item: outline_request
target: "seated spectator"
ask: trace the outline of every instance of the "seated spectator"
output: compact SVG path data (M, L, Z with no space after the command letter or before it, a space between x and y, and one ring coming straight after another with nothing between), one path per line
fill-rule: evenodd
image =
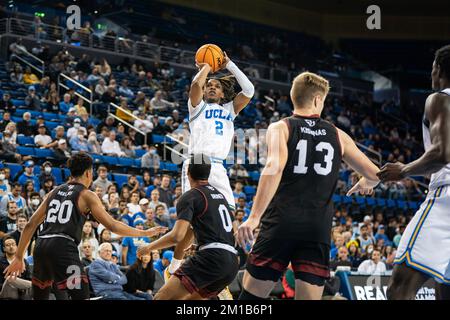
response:
M73 107L71 107L67 113L65 121L64 126L68 127L72 127L73 125L74 120L77 118L76 109Z
M59 104L59 110L64 114L68 113L71 108L73 107L73 103L71 102L71 98L70 94L66 93L63 97L63 102L62 100Z
M90 241L84 240L81 247L82 251L81 250L82 254L81 253L82 258L81 261L84 267L86 267L88 266L95 260L93 256L93 249L91 244Z
M110 156L116 156L123 157L126 155L125 154L121 149L119 144L116 140L116 134L114 130L109 133L109 137L104 140L102 144L102 152L107 155Z
M43 147L48 149L50 148L54 148L58 146L58 143L60 139L64 139L65 137L65 130L63 126L57 126L55 129L55 136L53 139L51 143L50 143Z
M83 226L81 240L81 242L78 248L80 253L80 258L82 257L81 254L82 250L81 249L82 244L86 241L90 242L93 252L93 257L96 258L97 256L97 251L99 247L99 243L95 236L94 227L93 229L92 222L90 221L86 221Z
M87 114L88 114L87 110L86 109L83 105L85 100L79 97L77 101L77 104L74 106L76 115L79 116L84 113Z
M50 192L53 190L55 184L53 181L53 179L46 179L41 187L42 188L39 193L40 197L43 198Z
M386 267L385 263L381 260L381 253L378 249L374 249L371 254L370 259L364 261L360 264L358 268L358 272L365 274L369 274L371 275L378 274L382 274L386 271Z
M41 111L41 102L39 97L36 93L36 90L34 86L29 86L28 89L28 94L25 99L25 106L29 109L39 111Z
M240 197L239 199L238 197L238 202L236 204L236 209L240 209L245 211L244 222L250 214L250 211L248 207L247 208L246 198L242 197Z
M17 213L16 224L16 230L8 234L8 236L13 237L16 242L16 244L18 244L22 233L27 223L28 223L28 216L22 213Z
M143 255L138 255L138 256L135 262L129 269L126 275L127 279L127 283L124 287L125 291L138 297L143 298L146 300L152 300L152 292L154 288L155 278L155 272L153 266L153 262L150 254L145 254Z
M375 236L375 241L378 242L379 240L383 240L384 241L384 245L389 246L392 244L388 237L385 233L385 229L384 225L380 224L378 227L378 230Z
M155 227L156 225L154 218L155 218L154 212L151 208L147 208L145 212L145 219L146 217L144 224L144 229L149 229ZM142 198L141 202L143 200Z
M0 120L0 130L1 132L5 131L5 130L7 126L11 121L11 116L10 112L5 112L3 115L2 120Z
M154 169L155 173L159 170L160 166L160 157L157 152L156 148L154 146L150 146L147 153L145 153L143 157L141 159L141 167L144 168L150 168Z
M171 133L176 129L174 126L174 122L172 118L173 117L166 117L164 124L163 129L164 134Z
M127 205L128 208L130 213L132 214L136 214L140 212L141 212L141 206L139 205L140 197L138 190L137 191L131 192L131 196L130 201ZM147 202L148 204L148 199Z
M28 84L32 85L40 83L40 81L38 77L33 73L32 74L31 69L28 65L25 69L25 74L24 72L23 78L24 84Z
M121 83L121 85L118 89L118 91L119 95L125 97L129 99L133 99L134 98L134 94L132 90L128 87L128 80L124 79L123 79Z
M52 138L47 134L46 130L47 130L44 124L42 124L39 126L38 133L34 138L35 145L42 148L51 143L52 142Z
M81 121L79 118L75 118L73 121L73 127L69 128L67 132L67 138L70 142L70 139L79 134L79 130L81 130L83 131L83 135L87 135L87 132L86 128L81 126Z
M18 207L15 201L8 201L7 206L7 212L6 216L0 216L0 239L13 232L17 230L17 223Z
M129 123L133 123L133 122L135 118L132 114L132 111L129 109L127 99L123 98L122 98L120 102L120 109L117 109L116 114L117 117Z
M170 217L168 213L168 210L161 204L159 205L157 205L155 209L155 216L154 220L156 224L160 226L169 228L171 225L170 221Z
M97 170L98 178L93 182L92 187L95 188L99 186L103 189L102 197L108 189L113 183L108 179L108 170L106 166L102 165L100 165Z
M165 110L170 107L170 108L174 108L178 105L176 103L170 102L164 99L163 98L163 93L161 90L157 90L159 91L156 91L154 97L150 100L150 104L152 112L156 111Z
M95 90L94 90L98 98L102 97L102 96L107 90L107 88L105 80L102 78L100 78L96 86L95 85Z
M87 152L89 151L88 147L88 143L83 133L84 131L80 128L77 135L72 136L72 137L70 140L70 144L73 151L82 151Z
M26 206L24 210L24 215L25 213L26 217L31 217L35 212L41 203L41 197L39 193L34 191L30 193L30 200L28 201L28 205Z
M103 94L101 97L101 101L107 104L112 103L117 103L118 97L114 86L110 85L108 87L107 85L107 90Z
M92 125L92 124L89 118L89 114L86 112L81 112L79 116L80 118L80 123L81 127L87 128Z
M50 179L52 179L55 184L56 184L56 180L53 174L52 173L52 164L50 161L46 161L42 164L42 168L41 171L39 175L39 181L41 186L44 184L45 180Z
M97 83L101 78L99 74L99 71L97 67L95 67L92 69L92 73L88 76L86 80L89 84L91 86L95 86Z
M337 255L338 249L345 244L345 240L342 234L340 233L338 233L334 238L334 240L331 245L330 256L331 259L335 259Z
M0 111L4 112L8 112L12 114L16 111L16 107L11 100L11 96L10 93L5 91L3 94L2 99L0 102Z
M34 173L34 168L35 164L33 160L28 160L25 164L25 170L23 174L19 176L18 181L18 183L22 185L23 186L25 186L25 184L28 180L32 180L34 184L35 188L35 191L39 192L40 188L40 184L39 179Z
M95 132L90 132L88 138L87 142L88 150L89 153L100 154L102 153L101 146L97 139L97 136Z
M58 160L61 162L65 162L71 155L71 153L68 147L67 143L65 139L60 139L57 146L54 150L55 156L54 156L56 160Z
M9 180L6 178L5 171L2 165L0 165L0 198L7 194L11 191L11 187L9 183Z
M112 246L108 243L103 243L99 248L99 258L95 259L90 265L88 271L90 282L96 296L101 297L106 300L144 300L128 293L124 291L122 286L127 283L127 277L120 271L119 266L111 261L112 255Z
M11 134L8 130L3 132L3 137L1 138L0 149L0 158L6 160L6 161L15 163L16 162L20 162L26 158L24 157L23 159L21 155L17 153L15 143L14 145L11 141ZM31 157L26 157L29 158Z
M360 235L357 239L357 240L359 244L359 248L361 248L362 253L365 253L366 247L369 245L373 245L376 243L374 237L373 237L370 235L368 226L364 224L360 228Z
M44 112L59 113L60 109L60 98L58 95L57 91L51 91L50 94L49 98L47 102L47 106L43 109Z
M0 299L27 300L31 300L31 274L29 266L25 260L25 269L20 277L10 277L7 279L4 278L4 271L10 264L10 262L14 260L15 255L17 251L17 241L12 237L8 236L3 239L2 248L6 256L0 257Z
M125 136L121 141L120 145L122 150L126 157L131 158L135 158L136 156L136 146L134 146L129 137Z
M34 133L34 126L32 125L31 118L31 113L29 112L25 112L22 117L23 119L22 121L18 122L17 126L18 130L18 133L27 136L32 136Z
M23 84L24 82L24 76L22 67L18 64L16 64L12 73L11 71L10 78L11 82L18 84Z
M237 202L239 198L246 198L246 194L243 191L243 187L244 187L242 182L241 181L237 181L235 184L235 189L234 187L233 193L235 200L235 202Z
M122 265L125 266L134 264L137 258L136 254L139 247L150 243L150 239L147 237L124 237L122 243ZM136 229L143 230L144 228L144 220L138 216L134 222L134 226Z
M340 246L337 250L337 257L333 256L332 260L330 262L330 266L331 270L335 270L339 266L345 266L352 267L353 265L348 256L348 249L344 246Z
M24 198L21 196L22 190L22 186L19 182L14 182L11 187L11 192L6 195L2 197L1 201L0 216L6 216L8 213L8 203L13 200L16 204L19 210L24 210L26 206L26 202Z
M170 264L172 260L174 252L170 250L168 250L164 252L161 259L155 260L153 264L154 270L157 271L163 276L164 271Z

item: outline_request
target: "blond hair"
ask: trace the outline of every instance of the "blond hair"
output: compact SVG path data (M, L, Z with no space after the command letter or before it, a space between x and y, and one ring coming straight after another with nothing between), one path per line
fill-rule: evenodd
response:
M324 98L328 93L330 88L328 80L317 74L309 72L303 72L296 77L293 81L291 91L291 99L295 106L300 107L306 103L310 101L317 95L322 95Z

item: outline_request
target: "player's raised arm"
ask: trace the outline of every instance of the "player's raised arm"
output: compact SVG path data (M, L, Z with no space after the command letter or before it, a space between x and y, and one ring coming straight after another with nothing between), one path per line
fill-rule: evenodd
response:
M25 269L24 256L25 252L29 245L29 244L39 225L45 220L47 208L47 203L46 198L31 217L29 221L21 234L16 254L14 259L8 267L4 271L6 279L9 275L15 278L21 275L21 274Z
M203 89L208 75L211 71L211 66L206 63L196 63L196 65L199 69L199 71L194 78L191 83L189 95L190 102L193 108L199 105L203 98L203 93L204 95Z
M270 125L267 134L266 139L268 147L268 155L266 164L262 172L260 180L258 184L255 200L249 218L238 228L237 239L242 248L246 248L246 244L253 241L253 230L258 226L263 213L264 213L277 190L287 161L288 153L287 143L289 135L289 131L287 125L283 120Z
M386 181L395 181L400 180L409 176L426 175L437 172L450 162L450 98L442 94L436 93L428 96L425 106L425 117L430 121L430 127L431 147L418 159L406 165L401 163L389 163L384 166L378 175L381 180Z
M81 195L78 204L80 208L84 208L89 209L96 220L100 223L105 226L105 228L118 235L125 237L152 237L158 235L167 231L167 227L156 227L146 230L139 230L131 227L119 221L113 219L105 210L100 200L97 195L93 192L86 189Z
M220 69L226 68L229 72L233 74L241 88L241 92L237 94L233 101L233 105L235 114L237 114L246 107L252 98L255 90L253 85L246 75L240 70L234 62L229 59L224 51L224 61Z

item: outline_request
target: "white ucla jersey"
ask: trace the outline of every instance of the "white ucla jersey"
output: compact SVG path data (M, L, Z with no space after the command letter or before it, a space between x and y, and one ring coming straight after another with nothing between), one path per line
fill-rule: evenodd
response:
M450 185L450 164L448 164L437 172L431 175L429 187L432 190L444 185ZM423 135L424 147L426 151L431 148L432 145L430 135L429 127L429 123L428 119L424 118L422 126L423 126ZM448 88L440 92L446 94L450 96L450 88Z
M189 149L188 147L189 154L195 154L202 153L211 157L223 160L227 158L233 141L234 133L234 120L236 116L234 109L233 102L220 105L216 103L207 103L202 100L199 105L193 108L189 99L188 103L189 111L189 124L190 130Z

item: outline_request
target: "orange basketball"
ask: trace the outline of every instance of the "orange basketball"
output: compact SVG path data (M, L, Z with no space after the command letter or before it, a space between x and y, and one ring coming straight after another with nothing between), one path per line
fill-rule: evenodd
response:
M212 72L215 72L219 70L221 65L222 65L224 59L224 55L222 50L221 49L221 48L216 45L212 44L205 44L198 49L196 53L195 59L197 63L207 63L211 66L212 70Z

